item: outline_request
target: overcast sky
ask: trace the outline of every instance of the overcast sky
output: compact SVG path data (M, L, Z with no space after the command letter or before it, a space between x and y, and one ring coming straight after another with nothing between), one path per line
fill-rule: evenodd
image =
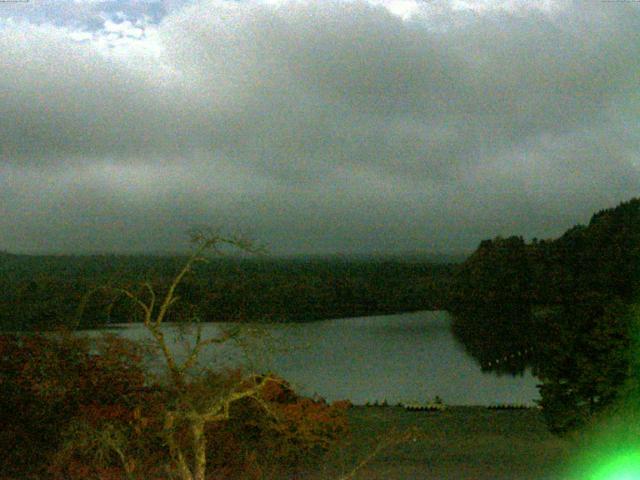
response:
M481 239L514 234L541 238L556 237L574 224L587 222L592 212L640 194L640 2L501 0L239 0L31 0L27 3L0 3L0 249L22 252L65 252L175 250L184 246L186 229L198 223L238 230L269 244L273 253L330 253L424 251L450 251L475 248Z

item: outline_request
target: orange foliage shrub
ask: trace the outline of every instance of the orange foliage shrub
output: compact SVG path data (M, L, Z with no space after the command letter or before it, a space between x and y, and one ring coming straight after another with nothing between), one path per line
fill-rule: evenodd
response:
M144 382L144 373L140 364L141 359L139 349L131 342L115 337L106 337L97 342L93 354L88 340L64 334L0 335L0 470L9 477L22 478L42 473L50 459L62 443L60 432L65 430L72 419L85 414L92 404L105 410L114 409L109 415L123 415L124 396L127 391L142 386Z
M163 423L167 409L206 408L212 398L223 398L227 393L250 386L255 379L243 377L239 370L222 373L209 373L191 382L180 396L160 385L146 386L141 351L134 343L112 336L99 340L92 354L88 341L69 336L36 336L2 335L0 341L0 463L3 467L0 478L45 478L53 480L77 480L89 478L100 480L158 480L167 478L172 468L163 434ZM332 405L298 396L283 379L266 382L258 399L246 398L231 405L229 421L208 423L206 431L208 441L207 462L208 479L247 479L278 478L313 464L347 429L345 411L349 402L337 402ZM177 425L176 440L185 446L191 441L188 425Z
M26 336L0 335L0 471L9 479L43 478L55 480L164 480L173 472L163 431L166 409L177 411L184 407L204 409L212 400L251 385L254 379L245 379L239 370L222 373L209 373L192 381L181 395L160 385L146 386L141 351L134 343L113 336L103 338L92 348L88 341L69 335L35 335ZM207 479L234 479L255 480L269 478L283 478L317 462L333 443L347 431L345 410L349 402L337 402L332 405L298 396L283 379L266 382L261 390L259 399L246 398L231 405L229 420L209 423L205 429L208 441L207 462ZM192 441L187 425L177 425L176 440L185 445Z
M212 450L209 456L209 472L220 472L219 476L214 478L244 478L254 480L265 478L282 478L283 473L292 474L309 467L321 459L323 454L340 438L348 431L347 418L345 412L349 405L345 402L329 405L322 401L316 401L296 395L285 380L280 379L267 382L261 393L261 398L268 403L268 412L263 411L261 406L254 400L248 399L237 404L231 409L232 422L211 425L208 432L211 439ZM242 472L242 477L230 476L225 477L223 472L228 472L230 458L234 458L236 476Z

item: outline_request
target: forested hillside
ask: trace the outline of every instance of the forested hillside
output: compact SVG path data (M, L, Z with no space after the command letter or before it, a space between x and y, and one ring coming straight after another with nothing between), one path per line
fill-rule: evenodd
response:
M638 299L640 280L640 199L636 198L593 215L588 225L577 225L555 240L534 240L528 244L520 237L498 238L483 241L475 252L457 269L452 282L448 307L455 314L454 331L470 352L480 360L486 369L515 373L521 372L527 365L532 366L543 383L541 387L542 403L551 426L557 431L571 430L614 400L620 387L627 380L632 322L632 306ZM490 363L492 359L506 357L508 361Z
M500 304L537 305L559 305L578 300L587 295L617 296L625 300L631 300L640 279L640 199L633 199L614 208L601 211L593 215L588 225L576 225L556 240L534 240L527 245L521 237L498 238L483 241L475 252L458 269L451 293L450 308L457 311Z

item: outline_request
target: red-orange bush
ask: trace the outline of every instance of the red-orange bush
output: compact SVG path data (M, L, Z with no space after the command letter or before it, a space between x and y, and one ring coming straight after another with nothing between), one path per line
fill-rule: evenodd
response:
M226 479L259 480L267 478L282 478L286 474L294 473L313 464L347 428L345 411L347 404L330 405L297 396L282 379L266 383L260 399L264 404L249 397L232 405L230 420L210 423L205 431L208 439L207 470L209 480ZM138 392L135 407L127 409L117 406L87 405L78 420L84 427L68 432L74 436L64 453L57 457L56 467L50 470L56 480L74 480L89 477L104 480L133 478L142 480L166 477L174 467L167 462L167 448L163 441L163 421L166 408L184 408L183 403L207 405L207 398L224 395L230 390L243 388L242 377L238 371L221 374L212 374L192 383L178 402L171 392L159 389ZM120 432L121 448L126 454L125 462L113 453L113 448L100 456L100 433L109 429ZM192 441L188 423L177 426L174 437L177 442L186 446Z
M208 472L229 472L229 460L233 458L235 475L226 477L222 474L215 478L243 478L255 480L262 478L282 478L283 473L293 473L314 464L348 429L347 418L345 412L348 407L348 403L340 403L329 405L322 401L316 401L297 395L283 379L276 379L267 383L261 392L261 399L267 402L267 412L259 403L252 399L247 399L235 405L231 410L232 420L223 424L212 424L207 431L210 437L211 450L209 457Z
M126 405L126 393L143 385L144 377L139 349L131 342L115 337L106 337L98 341L92 354L90 341L63 333L59 334L0 335L0 472L20 478L42 472L61 442L60 432L65 430L70 421L83 413L92 405L99 405L104 408L123 408L115 405Z
M115 337L105 337L92 346L88 341L69 335L36 335L26 336L0 335L0 470L11 478L26 478L30 475L56 480L82 480L89 478L100 480L150 480L167 478L174 467L169 460L164 421L167 411L204 410L212 400L249 386L253 380L243 378L241 372L211 373L192 380L180 394L160 385L146 386L141 351L134 343ZM280 478L285 473L294 472L318 460L331 444L347 430L345 403L332 405L297 396L285 381L277 378L263 385L258 399L246 398L231 405L230 420L208 423L207 479L247 479ZM189 424L176 425L175 440L186 447L191 441Z

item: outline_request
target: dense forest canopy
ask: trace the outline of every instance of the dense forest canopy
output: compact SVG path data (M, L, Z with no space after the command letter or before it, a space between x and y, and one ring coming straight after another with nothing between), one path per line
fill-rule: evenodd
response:
M457 311L470 307L511 304L559 305L596 292L608 296L619 296L627 301L633 298L640 279L640 199L633 199L614 208L595 213L588 226L580 225L574 226L556 240L534 240L527 245L522 237L497 238L483 241L475 252L458 268L449 307Z

